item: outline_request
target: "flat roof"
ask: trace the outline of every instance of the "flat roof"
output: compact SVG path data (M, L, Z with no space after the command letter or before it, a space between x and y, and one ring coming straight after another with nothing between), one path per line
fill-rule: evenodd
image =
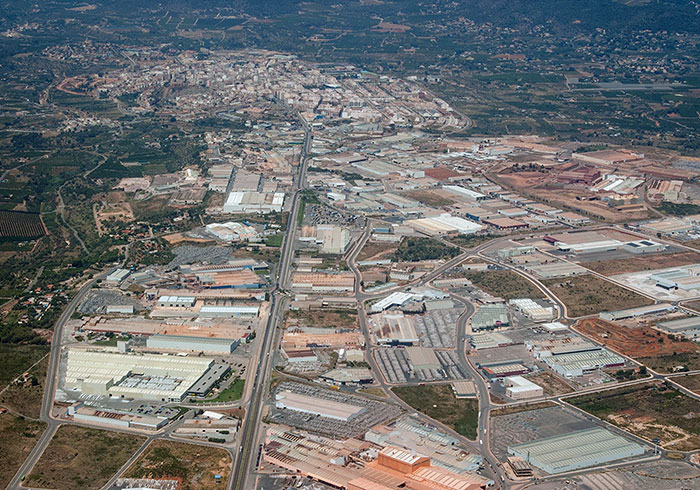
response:
M292 392L288 390L284 390L276 393L276 404L282 404L285 408L306 413L317 414L324 417L347 420L362 411L364 407L315 397Z

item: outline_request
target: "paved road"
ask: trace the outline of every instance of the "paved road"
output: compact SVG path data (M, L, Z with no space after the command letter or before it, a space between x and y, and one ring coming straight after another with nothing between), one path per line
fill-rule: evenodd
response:
M57 385L61 354L61 347L64 325L71 317L77 307L83 300L97 280L104 278L109 273L105 272L88 281L79 291L60 316L55 326L51 345L49 365L40 413L40 419L48 424L46 429L7 487L11 489L19 488L23 475L27 475L39 459L61 423L52 417L52 410L54 397Z
M286 283L293 255L297 221L296 217L299 211L301 202L301 194L305 187L305 176L307 164L307 157L310 147L312 138L310 129L305 125L305 139L300 162L299 172L296 178L295 192L292 197L292 204L282 245L281 256L274 289L271 295L271 311L263 338L252 389L251 400L246 413L240 438L240 446L229 483L228 488L240 490L253 487L252 477L257 461L257 448L258 432L261 424L262 412L266 395L266 384L269 380L269 375L274 355L274 340L276 336L276 329L282 309L282 305L286 305L286 297L283 290Z

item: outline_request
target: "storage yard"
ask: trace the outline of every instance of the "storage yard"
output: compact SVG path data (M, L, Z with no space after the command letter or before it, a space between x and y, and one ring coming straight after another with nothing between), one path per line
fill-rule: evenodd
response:
M408 382L415 382L436 381L454 379L464 379L468 377L464 369L458 361L457 354L453 351L433 351L428 348L418 348L419 350L410 351L404 348L393 347L391 348L378 348L373 350L373 356L387 382L391 384L398 384ZM412 357L411 352L416 353Z

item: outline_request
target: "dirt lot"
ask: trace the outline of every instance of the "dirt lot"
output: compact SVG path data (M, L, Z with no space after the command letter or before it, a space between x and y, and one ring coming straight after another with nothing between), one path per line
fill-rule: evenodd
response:
M663 333L646 326L631 328L595 318L581 320L574 326L574 330L578 331L615 350L646 364L650 369L667 371L678 365L685 365L692 370L700 368L700 345L692 341L686 340L676 340Z
M31 418L39 418L44 386L49 358L46 356L34 366L28 369L25 376L10 385L0 396L0 403L15 412Z
M453 204L455 201L446 197L440 193L433 191L417 190L419 191L412 191L404 193L404 195L410 198L421 202L429 206L438 207L447 206Z
M296 326L307 326L337 328L350 328L354 329L358 327L357 318L357 313L353 310L321 310L305 311L289 311L285 324L285 328Z
M558 405L556 403L549 401L546 401L529 404L525 404L512 406L508 407L498 408L491 411L491 416L503 416L518 413L534 410L553 407Z
M603 311L610 311L652 304L652 300L595 276L585 274L573 277L552 279L542 281L558 298L566 304L569 317L576 317L597 314Z
M126 476L133 478L148 478L177 477L182 478L181 490L203 490L217 487L214 475L220 475L225 483L228 478L228 474L232 463L229 455L225 450L221 449L171 441L158 440L151 443L144 453L127 471Z
M379 242L368 241L357 256L357 261L371 260L389 259L398 248L396 244L390 244Z
M700 374L696 374L694 375L690 375L675 377L672 380L692 391L700 395Z
M0 454L2 454L2 463L0 466L0 487L5 488L23 462L47 425L42 422L36 422L20 418L8 413L0 414Z
M470 272L466 274L466 278L473 282L475 286L490 294L507 300L515 298L541 298L545 296L540 290L531 283L519 275L509 270L495 270L497 271L475 272Z
M689 251L664 254L663 253L647 254L643 258L639 257L604 261L597 261L584 263L583 266L604 275L612 276L612 275L673 267L696 263L700 263L700 254Z
M88 489L99 489L112 477L146 439L145 437L83 427L62 425L58 430L27 479L32 486L59 490Z
M542 372L535 374L527 375L526 378L532 382L542 387L544 392L545 396L552 396L565 394L574 391L572 387L571 387L562 380L548 372Z
M697 401L662 383L650 383L585 395L569 399L566 401L590 413L648 440L658 437L663 448L684 451L694 450L700 448L700 418Z

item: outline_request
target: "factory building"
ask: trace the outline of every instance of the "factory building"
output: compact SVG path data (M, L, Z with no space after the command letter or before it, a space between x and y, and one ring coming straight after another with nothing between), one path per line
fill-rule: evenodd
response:
M162 350L171 350L213 353L231 354L240 343L240 340L218 338L198 337L194 337L174 335L152 335L147 338L147 346L149 349Z
M575 377L590 373L599 369L607 368L620 367L624 366L625 359L603 348L595 348L577 352L570 352L542 357L542 359L548 366L561 375L567 377Z
M436 370L441 368L441 365L435 353L432 349L424 347L406 347L406 354L414 370Z
M609 321L614 321L651 315L673 312L675 308L673 305L666 303L657 304L622 310L607 312L601 312L599 315L601 319Z
M504 362L499 362L486 364L482 364L479 366L487 376L489 378L501 378L521 375L529 373L529 368L524 365L519 361L506 361Z
M63 387L70 390L78 390L85 394L157 401L182 401L190 387L194 384L206 373L213 363L213 359L157 355L140 355L69 349L67 353L66 369Z
M451 384L452 390L455 398L471 398L476 397L476 389L473 381L453 381Z
M338 368L327 372L319 376L320 379L327 382L340 385L357 385L373 383L373 378L370 370L366 368Z
M640 240L638 241L634 241L628 242L623 245L622 250L630 252L634 254L643 254L648 253L659 252L663 251L667 248L665 244L654 242L650 240Z
M513 299L509 301L509 304L513 306L525 316L535 322L544 322L552 320L555 315L555 311L553 307L547 307L543 306L531 299L525 298Z
M662 322L657 324L657 328L672 334L682 335L691 340L697 341L700 337L700 317L695 316L687 318Z
M218 381L225 375L230 372L231 368L228 364L218 363L214 363L204 374L204 375L191 386L187 392L188 395L202 397L207 395Z
M395 292L378 301L372 305L371 310L373 312L380 312L385 310L393 306L403 306L413 299L414 295L410 293L402 292Z
M510 455L516 456L550 474L556 474L608 463L614 461L643 455L645 451L643 446L629 441L602 428L593 428L568 433L508 447L508 451Z
M414 473L418 468L430 466L430 458L422 455L413 453L397 447L387 446L380 451L378 455L378 465L403 473Z
M259 306L227 305L203 305L199 312L201 317L214 318L228 318L237 317L256 318L259 314Z
M431 236L456 233L465 234L471 234L481 230L483 226L463 218L453 216L447 213L437 216L408 220L403 223L418 231Z
M521 376L505 377L506 396L514 400L522 400L535 398L543 396L543 388Z
M130 275L131 271L128 269L124 269L118 268L111 273L105 277L104 281L103 281L105 285L110 286L119 286L123 280L124 280Z
M353 292L355 285L355 276L351 273L339 273L335 274L329 273L321 273L313 272L309 273L303 272L296 272L292 274L292 286L295 290L321 293L338 292Z
M700 288L700 265L695 264L689 266L681 267L660 271L650 275L649 278L656 282L657 286L668 290L673 289L686 291Z
M292 392L288 390L279 391L275 396L275 406L279 409L286 409L347 422L355 416L364 410L364 407L334 401L301 394Z
M179 296L165 295L158 298L157 303L158 307L177 308L190 308L194 307L196 300L195 296Z
M509 323L508 311L505 305L501 303L492 304L482 305L470 319L472 330L485 330L503 327L508 325Z
M234 189L228 196L222 210L226 213L253 213L266 214L270 212L281 212L283 208L285 194L280 192L235 191Z

